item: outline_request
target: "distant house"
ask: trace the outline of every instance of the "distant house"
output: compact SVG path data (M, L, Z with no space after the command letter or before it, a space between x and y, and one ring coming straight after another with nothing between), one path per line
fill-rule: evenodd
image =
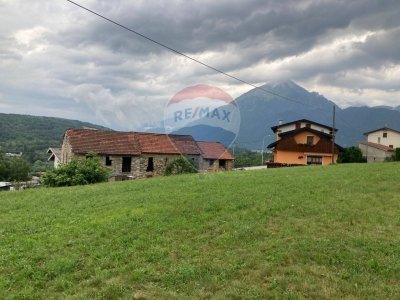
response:
M49 148L47 152L51 156L48 159L48 161L52 161L54 165L54 168L57 168L61 161L61 148Z
M163 175L168 161L181 157L183 155L192 161L197 168L203 170L205 164L202 162L210 158L204 157L198 144L191 135L173 135L150 133L132 132L105 131L89 129L68 129L64 135L61 151L61 163L67 163L73 158L84 158L88 153L93 152L98 154L104 166L109 168L113 177L125 176L132 178L139 178ZM221 144L215 143L222 156L221 161L226 160L231 160L231 157L225 158L226 154L222 153L227 149ZM226 168L228 171L230 164L226 163Z
M276 141L267 146L268 148L273 150L273 162L281 164L304 165L329 165L332 161L332 127L305 119L299 120L271 127L272 131L275 133ZM343 148L334 143L333 161L336 162L339 153Z
M368 162L381 162L391 157L395 149L396 148L400 148L400 131L395 130L387 127L385 127L378 129L374 130L364 133L366 140L359 143L359 147L367 161Z
M230 152L226 149L222 143L216 142L198 141L197 144L201 152L200 167L201 170L213 171L224 170L232 170L233 166L234 158Z
M22 154L22 152L16 153L7 152L6 154L5 152L5 156L8 157L22 157L23 152Z

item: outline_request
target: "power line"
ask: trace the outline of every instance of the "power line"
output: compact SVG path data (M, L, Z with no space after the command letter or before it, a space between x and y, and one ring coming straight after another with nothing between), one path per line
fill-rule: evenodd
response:
M264 92L294 103L296 103L304 106L311 107L311 105L292 99L288 97L255 85L249 82L238 77L225 72L219 69L201 61L171 47L148 36L126 26L105 16L86 7L78 3L71 0L65 0L68 2L86 11L107 21L134 34L143 38L168 50L178 55L182 56L203 66L223 75L242 83ZM351 126L348 122L344 121L340 116L336 116L340 119L342 119L342 122L349 126ZM320 108L314 107L314 109L320 110L327 113Z
M167 45L154 39L124 25L109 18L86 7L80 4L70 0L65 0L76 6L111 23L124 29L147 40L152 42L178 55L182 56L199 64L216 72L233 79L244 84L248 85L252 87L270 94L292 102L307 106L307 104L292 99L261 87L255 85L238 77L225 72L219 69L190 56Z

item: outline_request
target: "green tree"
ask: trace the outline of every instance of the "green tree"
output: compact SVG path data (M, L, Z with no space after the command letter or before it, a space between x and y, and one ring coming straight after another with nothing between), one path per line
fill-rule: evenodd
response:
M107 181L109 177L109 171L106 167L102 166L98 157L94 154L88 154L86 159L78 160L73 160L67 164L61 165L56 169L49 170L42 178L42 182L45 186L52 187L83 185L96 183L103 182Z
M20 157L9 158L5 156L3 152L0 149L0 181L25 181L29 179L29 175L30 166L26 160Z
M13 158L9 160L9 179L7 180L14 181L26 181L30 178L29 177L30 166L26 160L20 157L16 157L18 158Z
M196 173L198 172L193 162L189 159L183 156L180 157L174 160L169 161L166 166L165 173L165 175L181 174L188 173Z
M366 160L362 155L362 154L361 150L357 147L353 147L355 146L344 149L344 151L339 154L338 163L361 163L366 162Z
M395 161L400 161L400 148L396 148L394 154L392 156L392 160Z

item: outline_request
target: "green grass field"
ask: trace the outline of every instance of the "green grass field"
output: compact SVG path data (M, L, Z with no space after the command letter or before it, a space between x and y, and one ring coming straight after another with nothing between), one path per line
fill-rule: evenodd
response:
M305 167L170 177L78 187L0 193L0 299L120 299L190 299L271 299L400 299L400 163L341 165L325 167Z

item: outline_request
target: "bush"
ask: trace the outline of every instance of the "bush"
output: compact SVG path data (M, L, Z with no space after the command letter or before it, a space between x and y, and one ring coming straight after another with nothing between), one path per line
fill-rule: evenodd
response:
M392 156L392 160L395 161L400 161L400 148L396 148L394 154Z
M361 163L366 162L366 160L362 155L362 154L361 150L357 147L353 147L355 146L344 149L344 151L339 154L338 163Z
M179 158L168 162L166 166L165 173L168 176L174 174L194 173L198 172L194 164L191 160L183 156Z
M69 164L60 165L57 169L53 169L47 172L42 178L42 182L45 186L52 187L83 185L96 183L103 182L107 181L109 177L109 171L106 167L102 166L98 157L94 154L89 154L85 160L72 160Z

